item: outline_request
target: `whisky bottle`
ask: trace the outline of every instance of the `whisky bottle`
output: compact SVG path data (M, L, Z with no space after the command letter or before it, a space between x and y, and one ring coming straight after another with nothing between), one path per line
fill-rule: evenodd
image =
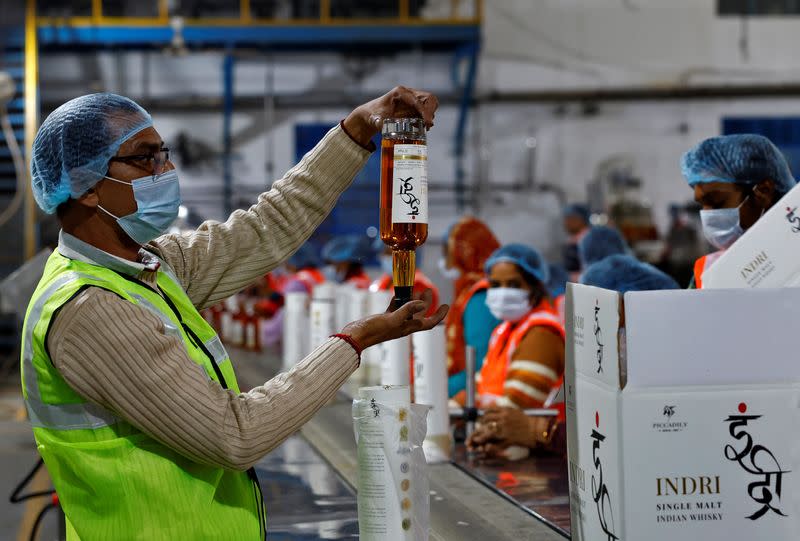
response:
M415 276L415 250L425 242L428 232L427 161L426 135L424 121L420 118L385 119L382 130L381 155L381 186L380 233L382 241L391 248L393 256L393 280L396 308L411 300Z

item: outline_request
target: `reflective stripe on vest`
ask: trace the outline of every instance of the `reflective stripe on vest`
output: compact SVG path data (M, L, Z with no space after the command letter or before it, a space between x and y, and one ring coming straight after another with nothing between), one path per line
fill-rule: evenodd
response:
M117 422L118 418L101 406L90 403L64 404L48 404L41 401L38 380L38 373L33 364L33 334L35 325L28 325L25 330L22 357L22 368L25 387L27 391L25 402L31 424L35 427L42 427L66 430L79 429L92 429L111 425ZM41 317L44 306L49 299L61 288L81 278L93 280L92 276L76 272L68 272L57 278L35 301L26 318L33 322L38 322Z
M542 301L525 319L521 324L503 323L496 328L492 334L486 358L477 381L477 390L483 407L490 405L492 401L503 395L507 371L514 354L522 340L532 328L541 326L553 329L564 339L565 332L559 318L547 301Z

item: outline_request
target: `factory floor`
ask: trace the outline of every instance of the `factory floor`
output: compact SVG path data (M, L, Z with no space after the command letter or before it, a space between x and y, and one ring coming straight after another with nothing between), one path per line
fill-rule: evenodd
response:
M355 495L351 491L300 436L294 436L262 461L257 467L268 511L268 538L272 541L294 541L316 539L343 539L357 536ZM35 517L50 498L37 498L15 505L8 503L8 498L16 485L39 460L30 428L27 423L17 375L0 384L0 501L4 502L0 507L0 540L28 541ZM264 382L279 370L279 358L274 352L254 353L231 348L230 354L234 362L241 388L248 389ZM39 531L39 539L48 541L58 539L58 518L55 510L46 514ZM46 472L40 471L29 486L28 490L45 490L51 488Z

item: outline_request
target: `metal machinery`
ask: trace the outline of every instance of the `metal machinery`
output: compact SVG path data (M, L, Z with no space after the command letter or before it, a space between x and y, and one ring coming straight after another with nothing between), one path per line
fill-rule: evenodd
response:
M482 0L447 0L436 2L416 0L398 0L391 2L355 2L340 0L297 1L287 0L244 0L229 2L151 0L147 2L115 0L52 1L38 4L47 8L39 13L36 0L27 0L24 26L11 33L24 47L25 146L30 149L38 125L37 58L51 51L80 53L102 50L170 50L181 53L191 50L213 49L226 51L220 72L224 90L214 103L204 103L205 110L223 110L222 150L225 212L234 209L232 161L235 139L231 120L234 109L243 103L264 103L264 96L241 96L234 92L234 72L239 53L245 51L261 53L340 51L366 56L371 56L404 50L429 49L452 51L455 94L448 100L459 104L460 114L456 131L453 135L459 208L463 208L463 194L466 174L463 162L467 118L474 88L480 37ZM37 214L31 194L25 201L25 260L37 251ZM427 4L436 4L445 9L432 10L423 18Z

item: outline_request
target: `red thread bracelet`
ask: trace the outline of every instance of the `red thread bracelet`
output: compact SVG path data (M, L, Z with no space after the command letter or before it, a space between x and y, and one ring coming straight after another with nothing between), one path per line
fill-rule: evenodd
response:
M343 340L349 344L355 351L360 359L363 348L358 344L356 340L349 335L340 333L338 334L331 335L332 338L338 338Z

